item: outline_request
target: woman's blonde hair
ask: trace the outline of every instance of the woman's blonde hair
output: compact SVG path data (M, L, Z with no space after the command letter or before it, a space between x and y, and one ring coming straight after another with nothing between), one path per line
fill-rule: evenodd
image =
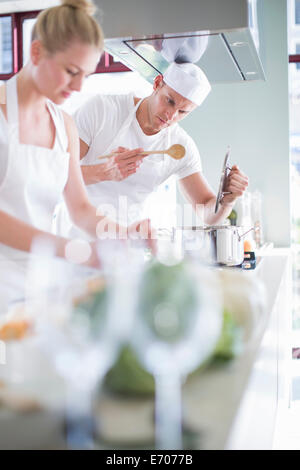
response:
M38 16L32 32L32 40L39 39L47 51L51 54L64 50L76 39L83 43L93 45L101 51L103 48L104 38L102 30L100 26L92 16L96 9L93 3L87 0L62 0L61 5L44 10Z

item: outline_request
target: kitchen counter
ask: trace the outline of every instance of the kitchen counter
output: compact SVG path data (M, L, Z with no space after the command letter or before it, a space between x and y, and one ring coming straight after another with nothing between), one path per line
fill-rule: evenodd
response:
M291 316L290 309L290 258L288 249L273 249L260 254L261 258L255 270L247 272L247 276L255 276L263 281L267 294L267 306L261 332L251 346L237 358L221 367L208 368L201 374L192 376L183 387L184 423L193 439L188 441L187 448L206 449L271 449L278 405L287 400L287 377L285 373L285 366L288 328ZM138 448L154 448L154 399L121 399L102 392L97 403L96 412L98 427L98 439L97 447L105 449ZM63 425L63 416L55 413L37 413L21 415L9 413L0 408L0 448L64 448L65 444L62 433Z
M261 258L255 270L246 272L250 276L256 276L262 280L265 286L267 295L267 306L262 331L255 341L240 357L221 367L210 368L201 374L191 377L183 387L184 419L186 426L193 431L194 438L193 447L200 449L271 449L272 445L277 411L280 402L287 400L287 378L285 373L286 347L286 335L288 331L290 319L290 261L288 249L273 249L260 254ZM136 445L150 440L153 435L152 417L154 406L152 400L137 401L115 399L108 396L102 396L100 406L102 430L108 441L122 442L125 438L135 440Z
M226 367L209 371L193 383L188 384L185 388L185 400L189 403L190 419L197 422L197 414L204 427L202 438L199 442L199 447L207 449L271 449L276 419L277 409L281 402L288 399L285 365L287 354L287 344L286 340L291 319L290 298L290 267L289 250L276 250L263 254L256 270L247 272L249 275L259 277L265 285L267 296L267 302L265 326L257 340L250 349Z

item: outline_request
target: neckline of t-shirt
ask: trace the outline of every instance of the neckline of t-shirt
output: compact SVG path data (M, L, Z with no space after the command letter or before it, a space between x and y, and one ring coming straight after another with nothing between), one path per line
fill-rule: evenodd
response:
M133 124L137 131L140 137L146 140L151 141L155 141L160 139L164 139L166 135L166 132L168 132L168 129L163 129L157 133L152 135L148 135L144 133L137 119L136 114L135 115L133 120Z

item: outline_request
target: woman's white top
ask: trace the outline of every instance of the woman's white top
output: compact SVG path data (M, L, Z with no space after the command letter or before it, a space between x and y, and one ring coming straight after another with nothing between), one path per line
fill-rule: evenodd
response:
M51 232L54 208L61 199L68 177L69 167L68 139L65 128L62 112L51 102L47 100L47 107L55 126L56 132L55 142L52 149L33 145L19 143L19 120L17 86L17 77L15 76L6 83L6 99L7 121L0 109L0 210L14 217L43 231ZM20 299L24 296L24 287L29 257L28 253L15 249L0 243L0 315L5 310L9 302Z

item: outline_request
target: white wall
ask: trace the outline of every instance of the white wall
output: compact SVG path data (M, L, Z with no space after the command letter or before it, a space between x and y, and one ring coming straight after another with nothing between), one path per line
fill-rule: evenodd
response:
M200 151L205 174L216 192L227 144L231 144L231 163L236 162L250 178L249 191L259 189L263 195L263 211L265 239L273 242L278 246L288 246L290 242L289 147L288 110L288 69L286 0L261 0L258 7L262 59L267 81L236 84L214 85L211 93L202 106L183 121L182 125L194 139Z

